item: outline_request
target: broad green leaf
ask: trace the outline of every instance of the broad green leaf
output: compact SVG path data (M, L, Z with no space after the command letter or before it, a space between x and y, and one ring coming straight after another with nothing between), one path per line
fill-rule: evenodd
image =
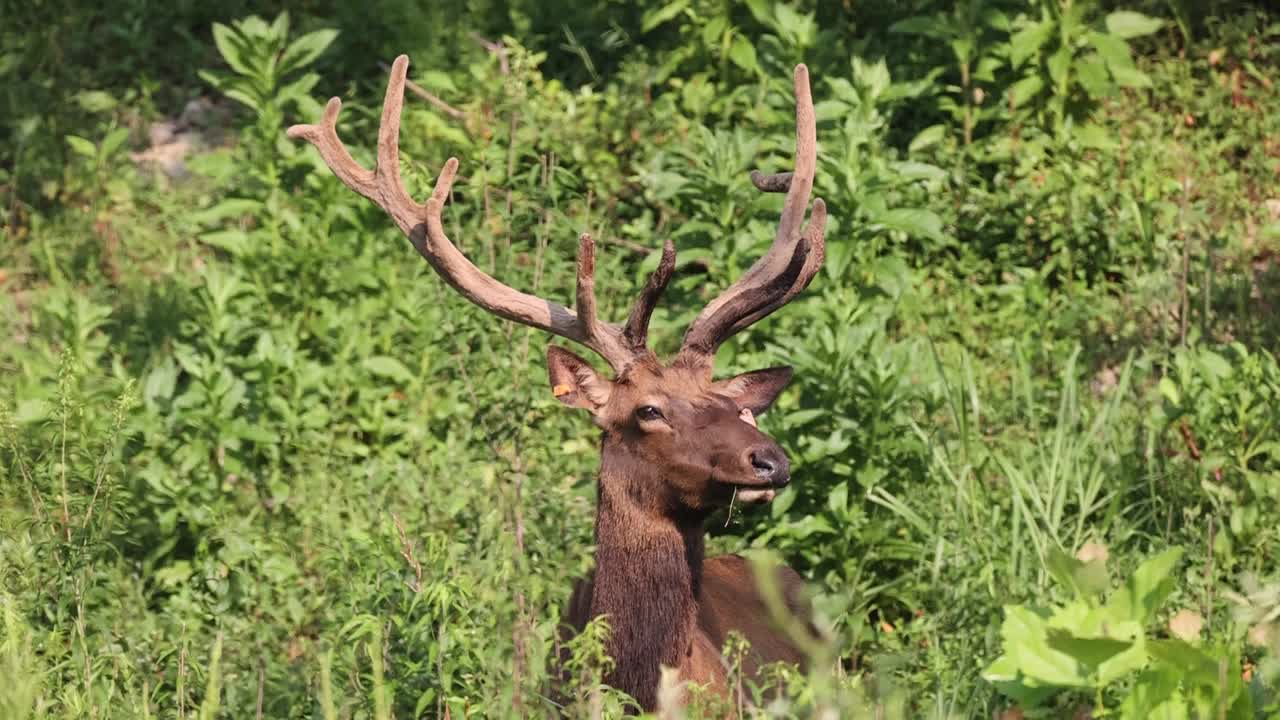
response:
M936 181L945 179L947 175L946 171L934 165L928 163L909 161L893 163L892 168L894 172L898 174L901 179L906 181L929 180Z
M1033 24L1017 32L1010 38L1009 47L1011 64L1015 69L1019 67L1028 59L1040 51L1053 35L1054 26L1051 22L1046 21Z
M984 7L981 13L981 24L987 27L1007 33L1011 28L1009 17L1004 11L994 7Z
M944 239L942 232L942 221L933 211L922 208L899 208L885 211L874 219L887 228L905 232L910 235L940 241Z
M1158 389L1162 397L1173 406L1177 407L1180 403L1180 392L1177 384L1171 377L1165 376L1160 378L1158 385Z
M406 384L411 383L415 376L398 360L389 356L373 356L365 359L361 364L363 368L375 375Z
M420 79L420 84L433 90L444 90L454 92L458 91L458 87L452 76L448 73L440 70L426 69L417 74Z
M795 43L801 46L808 46L812 41L816 28L813 13L802 13L793 8L790 3L774 3L774 13L777 21L776 26L781 33L789 37Z
M215 22L212 27L212 32L216 46L220 54L230 67L242 75L251 76L255 74L244 57L245 49L243 39L233 30L225 25Z
M1005 619L1000 629L1004 651L1022 673L1040 683L1062 687L1083 687L1087 680L1078 661L1070 656L1050 647L1047 642L1048 627L1045 618L1030 609L1020 606L1005 606Z
M867 98L873 101L880 97L891 85L891 77L886 63L882 59L874 63L865 63L855 57L854 64L854 76L859 84L866 89Z
M1149 658L1146 651L1145 638L1141 636L1139 628L1130 646L1114 656L1107 659L1100 664L1095 672L1095 680L1098 684L1106 686L1122 680L1138 672L1149 664ZM1121 642L1112 639L1108 642Z
M823 516L809 515L798 520L788 526L791 536L798 540L802 540L812 535L830 535L835 534L835 530Z
M908 146L908 152L913 153L933 146L941 142L946 137L947 127L942 124L936 124L928 127L918 133L910 142Z
M1077 140L1085 147L1094 149L1107 150L1116 147L1116 143L1102 127L1094 123L1085 123L1074 127L1072 131Z
M1124 68L1135 69L1129 46L1125 41L1112 35L1096 32L1090 32L1087 36L1089 42L1102 58L1113 75L1118 68Z
M1003 694L1012 699L1022 708L1033 709L1057 692L1057 688L1039 683L1023 674L1013 659L1007 655L1002 655L985 669L982 674L983 678L994 685Z
M1196 359L1199 366L1211 379L1215 381L1227 378L1233 373L1233 367L1223 356L1211 350L1205 349L1197 354Z
M1059 47L1046 61L1046 66L1049 72L1050 77L1055 86L1060 86L1067 77L1071 65L1072 55L1071 49L1067 47Z
M116 108L118 104L116 99L108 93L98 90L83 91L75 95L76 102L84 109L89 112L107 112Z
M844 517L848 509L848 488L847 481L841 481L828 493L827 502L828 509L832 512L839 518Z
M29 424L44 421L51 415L52 406L49 402L42 399L25 399L17 402L12 417L13 421L21 425Z
M797 428L813 420L828 414L827 410L814 408L795 411L785 414L784 421L787 428Z
M190 213L188 219L200 225L211 225L229 218L238 218L258 212L263 208L263 203L258 200L243 198L228 198L208 208Z
M198 237L201 241L224 250L234 256L244 255L250 247L249 238L243 230L223 230L205 233Z
M1106 16L1105 22L1108 33L1126 39L1149 35L1158 31L1163 26L1163 20L1147 16L1137 12L1120 10L1111 13Z
M1085 598L1099 594L1109 587L1109 578L1105 563L1101 560L1085 563L1055 548L1050 548L1045 559L1045 564L1051 575L1062 587L1072 590L1078 597Z
M228 82L228 78L222 75L205 70L197 70L197 76L216 89L221 90Z
M226 96L243 104L256 111L262 111L262 105L257 98L251 95L247 92L238 88L228 88L223 92Z
M97 158L97 148L95 144L87 139L74 135L67 135L65 139L74 152L87 158L92 159Z
M974 48L974 38L967 36L962 36L951 41L950 46L957 60L961 62L967 62L971 61Z
M108 158L112 157L128 138L129 134L128 128L114 128L103 139L101 151L104 158Z
M1109 599L1106 607L1116 620L1130 620L1145 626L1153 617L1175 586L1174 569L1181 559L1183 552L1182 548L1172 548L1140 564L1121 589Z
M988 55L979 58L973 71L972 76L975 81L993 83L996 81L996 72L1004 68L1006 65L1005 61L1000 57L992 55Z
M889 32L893 33L914 34L922 35L933 38L944 38L951 37L955 31L954 25L942 15L932 16L915 16L896 22L889 27Z
M783 516L795 502L799 494L794 490L779 492L774 500L770 505L770 513L772 518L779 518Z
M685 10L689 4L689 0L678 0L677 2L673 2L646 12L642 20L641 32L647 32L668 21Z
M1062 587L1081 594L1074 581L1073 574L1077 566L1084 565L1080 561L1067 555L1056 547L1049 549L1044 559L1045 567L1049 572L1050 576Z
M1098 54L1093 54L1088 58L1075 63L1075 71L1078 82L1091 97L1097 99L1105 97L1111 93L1114 89L1106 64Z
M171 359L167 358L149 372L143 390L143 400L149 406L156 407L157 401L170 399L173 395L176 385L178 373L177 368Z
M1180 675L1194 682L1208 681L1212 682L1218 680L1219 662L1202 650L1180 639L1171 638L1159 640L1151 640L1147 642L1147 649L1152 658L1160 663L1176 669Z
M1190 720L1189 707L1180 689L1181 675L1167 668L1160 667L1141 673L1130 692L1119 707L1120 712L1119 717L1124 719L1149 718L1153 720Z
M1085 665L1094 669L1123 652L1135 646L1134 642L1109 638L1081 637L1060 629L1052 629L1047 632L1048 647L1068 655Z
M772 3L768 0L745 0L745 3L755 20L760 23L768 26L774 18L771 11Z
M1057 634L1062 646L1050 645L1067 652L1064 638L1069 636L1082 642L1072 646L1083 655L1073 655L1085 665L1084 671L1095 684L1109 684L1140 669L1147 663L1142 626L1134 621L1115 620L1108 611L1077 601L1059 609L1049 621L1051 635ZM1121 643L1126 646L1103 658L1106 648L1115 646L1110 643Z
M320 79L318 74L314 73L308 73L289 83L278 90L278 97L283 100L287 99L295 102L299 102L307 100L311 91Z
M309 65L325 51L338 35L338 31L330 29L324 29L308 33L300 37L289 45L279 60L278 75L283 76Z
M269 36L275 39L283 39L288 35L289 27L289 16L287 11L282 11L273 22L270 27Z
M755 48L745 37L739 34L734 36L729 53L729 58L737 66L745 71L758 74L762 72L758 62Z
M1013 107L1024 107L1030 105L1030 101L1043 90L1043 82L1039 75L1032 74L1016 82L1007 90L1007 94L1012 100Z
M703 44L709 47L715 47L721 44L722 39L729 26L727 17L719 16L721 17L714 17L703 26L700 33Z
M1135 88L1148 88L1152 87L1152 82L1149 76L1139 70L1132 68L1111 68L1112 72L1117 84L1122 87Z

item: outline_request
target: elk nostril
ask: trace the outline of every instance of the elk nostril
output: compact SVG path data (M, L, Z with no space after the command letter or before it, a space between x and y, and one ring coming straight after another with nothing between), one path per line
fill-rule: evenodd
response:
M764 448L748 452L748 459L757 478L778 489L785 486L790 482L790 467L786 456L779 451L771 448Z
M751 465L754 470L756 475L762 478L768 478L775 472L775 463L767 457L753 451L750 453L749 458Z

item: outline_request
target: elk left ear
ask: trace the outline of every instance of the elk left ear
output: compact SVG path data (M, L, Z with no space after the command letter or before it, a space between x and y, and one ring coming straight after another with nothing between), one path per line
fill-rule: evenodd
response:
M571 407L586 409L594 415L608 402L612 388L612 382L598 374L586 360L563 348L548 344L547 353L549 379L555 396L560 402Z
M790 381L793 375L792 367L781 366L744 373L729 379L715 382L713 386L717 393L731 397L741 408L750 409L753 415L759 416L767 410Z

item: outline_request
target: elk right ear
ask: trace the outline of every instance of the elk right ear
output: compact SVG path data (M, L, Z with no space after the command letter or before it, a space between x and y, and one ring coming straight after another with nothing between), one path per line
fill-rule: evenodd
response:
M612 382L598 374L590 364L570 351L555 345L549 345L547 349L548 373L553 393L560 402L568 406L586 409L594 414L608 402L612 389Z

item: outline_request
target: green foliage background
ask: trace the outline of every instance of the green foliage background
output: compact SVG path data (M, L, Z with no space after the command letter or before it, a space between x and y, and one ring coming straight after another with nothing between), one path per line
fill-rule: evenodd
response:
M608 315L621 314L669 236L680 250L677 277L653 324L659 350L670 351L695 312L767 248L781 200L752 190L745 173L786 167L794 139L790 67L810 65L819 122L819 193L831 208L826 265L807 293L721 350L721 373L791 363L798 377L762 425L790 451L797 481L770 506L719 517L710 526L714 551L770 550L805 575L831 637L811 675L778 674L781 699L759 701L756 716L1022 717L1276 717L1280 668L1280 369L1276 361L1280 234L1280 18L1263 3L1056 0L872 3L530 1L299 3L116 2L100 7L68 1L4 6L0 38L0 654L0 717L484 717L616 714L627 699L601 687L600 626L577 643L566 707L551 704L546 664L571 580L590 569L596 440L586 419L564 412L545 390L544 336L488 317L445 288L378 210L339 185L310 149L284 140L287 124L314 121L326 96L347 99L340 129L358 159L370 164L386 62L407 52L413 79L441 102L408 101L401 143L408 185L421 198L447 156L459 156L463 172L445 222L466 253L511 286L568 298L576 234L590 230L602 244L598 286ZM177 131L200 130L179 175L143 162L158 122L180 118Z

